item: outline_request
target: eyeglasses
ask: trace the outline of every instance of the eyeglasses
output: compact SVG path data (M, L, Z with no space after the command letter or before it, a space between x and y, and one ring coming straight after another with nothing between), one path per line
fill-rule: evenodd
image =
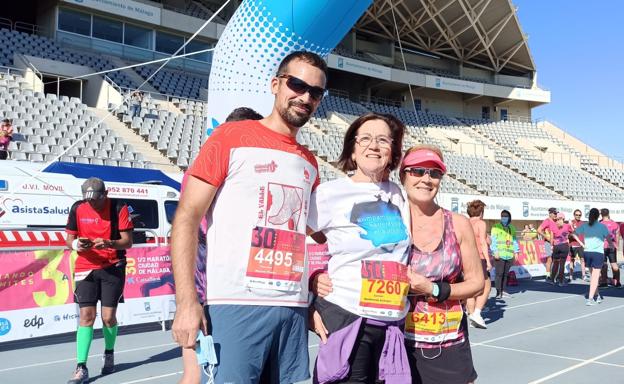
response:
M424 168L419 167L415 168L406 168L402 171L409 174L414 177L422 177L426 174L429 174L432 179L440 179L443 177L444 173L442 170L434 168Z
M360 146L365 147L369 147L373 140L381 147L388 148L392 146L393 139L387 136L383 135L376 136L374 137L365 133L364 135L360 135L355 137L356 141Z
M286 84L289 89L296 93L301 95L307 92L311 98L317 101L322 99L326 93L326 89L321 87L316 86L312 86L308 84L304 81L296 77L287 74L283 74L276 77L286 79Z
M574 217L582 217L582 215L580 214L575 214Z

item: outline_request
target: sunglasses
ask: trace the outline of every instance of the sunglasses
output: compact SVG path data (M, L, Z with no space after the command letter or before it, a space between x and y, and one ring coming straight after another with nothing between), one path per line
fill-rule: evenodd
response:
M286 84L289 89L296 93L300 95L307 93L309 93L310 97L316 101L320 100L324 97L326 93L326 89L321 87L316 86L312 86L308 84L304 81L296 77L286 74L282 74L277 77L286 79Z
M433 179L440 179L443 177L444 173L442 170L434 168L425 168L417 167L415 168L405 168L403 171L408 174L409 174L414 177L422 177L426 174L430 174L428 175Z

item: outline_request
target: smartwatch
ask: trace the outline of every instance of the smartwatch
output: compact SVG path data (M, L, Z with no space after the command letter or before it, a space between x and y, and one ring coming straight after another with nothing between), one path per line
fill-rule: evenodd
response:
M432 284L432 292L431 296L435 299L437 300L439 298L440 292L440 288L438 284L434 282Z

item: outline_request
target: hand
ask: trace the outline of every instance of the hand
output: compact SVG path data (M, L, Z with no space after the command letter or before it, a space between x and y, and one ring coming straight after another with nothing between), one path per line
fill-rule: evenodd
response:
M110 248L112 245L112 241L108 239L97 238L93 240L93 247L97 249L101 249Z
M201 328L202 331L206 336L207 332L207 321L203 311L203 309L199 302L196 302L190 305L178 305L176 311L172 327L172 336L175 342L183 348L195 348L198 330Z
M323 344L327 344L328 335L328 331L325 326L323 322L320 314L314 307L310 307L309 312L309 320L310 328L320 337Z
M93 242L90 239L86 238L79 238L79 245L81 249L87 249L92 247L93 246Z
M328 273L319 273L313 277L312 286L312 292L316 295L320 297L325 297L333 291L331 280L329 277Z
M422 275L417 273L413 272L411 268L408 267L407 274L409 280L410 286L410 292L416 293L418 295L422 295L427 296L431 295L433 288L433 283L429 279Z
M491 271L492 267L491 263L488 261L487 264L486 269L489 273Z

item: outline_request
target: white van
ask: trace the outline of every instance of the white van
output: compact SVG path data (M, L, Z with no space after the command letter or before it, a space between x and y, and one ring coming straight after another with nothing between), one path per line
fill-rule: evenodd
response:
M40 249L50 247L65 246L64 238L65 234L64 230L70 208L74 202L81 199L81 185L85 181L70 174L39 172L41 164L12 161L1 161L0 166L0 249ZM143 243L168 244L173 217L179 198L179 191L171 186L142 183L130 183L110 182L105 180L109 197L128 205L135 227L135 247ZM91 176L100 177L97 166L88 166L96 173ZM136 169L137 180L141 179L140 174L142 170Z

